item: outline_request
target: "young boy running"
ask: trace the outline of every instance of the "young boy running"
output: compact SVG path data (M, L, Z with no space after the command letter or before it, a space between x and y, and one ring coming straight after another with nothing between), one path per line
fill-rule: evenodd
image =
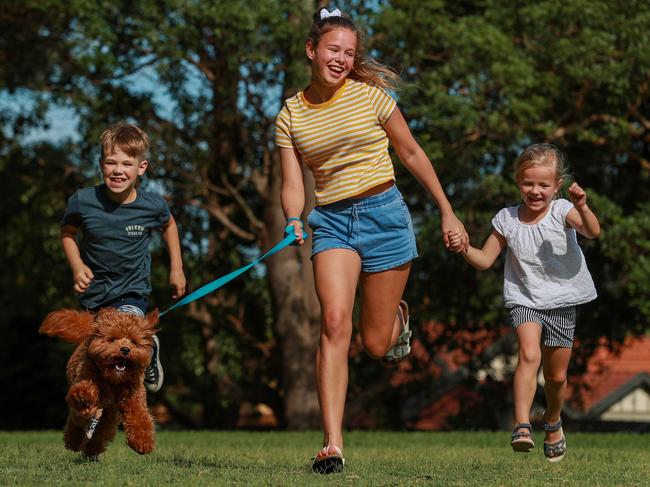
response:
M151 286L149 281L151 262L149 246L153 230L160 229L170 257L170 281L175 299L184 294L186 283L183 269L177 225L164 199L156 194L145 192L136 187L139 176L144 175L148 166L146 156L150 141L145 132L132 124L118 123L111 126L102 133L100 167L104 183L93 187L78 190L69 199L67 208L61 222L61 235L62 245L73 275L73 289L78 293L81 306L93 312L105 307L113 307L121 311L144 316L147 310ZM163 373L159 358L159 340L155 337L151 363L145 372L145 385L148 391L155 392L162 387ZM77 239L79 229L82 235Z

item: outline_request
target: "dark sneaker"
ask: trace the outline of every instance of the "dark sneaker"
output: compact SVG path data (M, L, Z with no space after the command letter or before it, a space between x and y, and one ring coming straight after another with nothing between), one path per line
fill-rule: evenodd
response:
M152 356L150 365L145 369L144 380L144 385L148 392L154 393L160 390L162 386L164 376L159 354L160 344L156 334L153 338Z

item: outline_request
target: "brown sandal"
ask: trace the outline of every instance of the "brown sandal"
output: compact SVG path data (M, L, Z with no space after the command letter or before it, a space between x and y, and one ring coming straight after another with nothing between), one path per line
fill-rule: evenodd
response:
M543 427L546 432L554 432L559 430L563 436L558 442L550 443L544 442L543 446L544 448L544 454L547 460L553 463L561 461L566 454L567 449L566 446L566 440L562 428L562 421L561 418L557 423L553 424L544 423Z
M520 452L527 453L531 451L535 446L534 442L532 438L532 425L529 423L518 423L514 428L512 433L511 446L515 452ZM519 430L528 430L527 432L523 432Z

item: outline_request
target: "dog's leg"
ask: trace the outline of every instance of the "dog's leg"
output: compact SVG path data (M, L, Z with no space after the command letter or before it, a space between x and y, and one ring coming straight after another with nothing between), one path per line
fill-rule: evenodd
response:
M87 440L84 428L79 423L79 419L74 417L74 412L69 413L64 430L64 444L67 449L77 452L82 450L84 445Z
M151 452L154 448L154 432L153 419L147 410L146 399L146 394L142 385L134 395L124 399L119 402L121 411L123 418L123 424L127 443L132 449L141 454L145 454Z
M99 455L105 451L108 445L114 438L121 419L119 412L114 408L105 408L98 423L92 438L86 444L83 453L86 458L97 459Z
M72 385L69 389L66 399L69 406L74 412L74 414L88 421L94 417L100 407L99 398L99 390L95 384L88 380L83 380Z

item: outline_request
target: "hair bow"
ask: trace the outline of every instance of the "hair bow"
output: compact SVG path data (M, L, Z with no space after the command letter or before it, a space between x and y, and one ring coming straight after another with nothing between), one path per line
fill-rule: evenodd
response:
M341 17L342 15L341 11L337 8L331 12L329 12L326 8L322 8L320 12L320 18L321 20L329 17Z

